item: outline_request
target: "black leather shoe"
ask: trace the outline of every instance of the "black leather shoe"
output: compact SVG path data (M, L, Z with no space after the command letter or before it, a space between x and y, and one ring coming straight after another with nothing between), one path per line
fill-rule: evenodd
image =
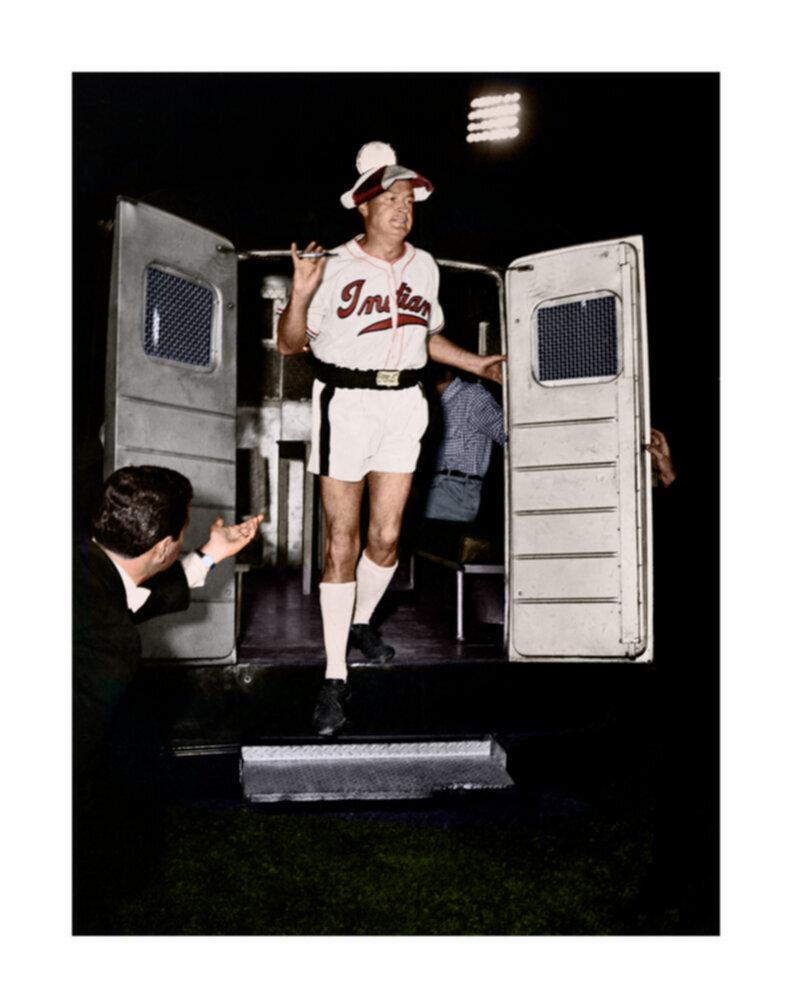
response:
M370 624L351 624L349 635L349 644L361 651L368 660L375 663L385 663L391 660L395 655L395 649L383 642L379 633Z
M313 725L319 735L326 736L331 736L337 733L347 721L342 703L350 697L350 691L347 683L343 680L335 678L324 679L313 714Z

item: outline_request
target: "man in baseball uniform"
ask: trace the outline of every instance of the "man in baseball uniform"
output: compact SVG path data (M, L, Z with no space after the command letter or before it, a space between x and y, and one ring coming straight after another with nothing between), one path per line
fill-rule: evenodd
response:
M419 382L428 358L500 383L502 356L478 356L455 345L443 336L444 316L438 299L439 269L431 256L405 240L412 227L414 202L426 199L434 188L427 178L397 164L395 152L386 143L365 144L357 157L358 182L340 198L345 207L358 210L365 232L329 252L313 241L300 253L292 242L293 292L278 322L278 349L285 355L311 350L315 370L312 442L308 469L320 477L320 492L326 520L326 554L319 594L327 665L313 720L318 733L331 736L345 724L344 701L348 698L346 653L349 642L373 662L389 662L395 654L369 622L395 571L402 518L428 417L426 400ZM370 516L365 550L360 552L360 513L364 484L368 486Z

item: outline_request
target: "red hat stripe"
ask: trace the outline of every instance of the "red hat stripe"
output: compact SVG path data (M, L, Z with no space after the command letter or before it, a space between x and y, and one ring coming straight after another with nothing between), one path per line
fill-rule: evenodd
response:
M383 166L378 169L370 176L364 180L359 189L353 192L353 199L356 205L366 201L382 191L382 181L383 175L387 166Z
M431 193L434 187L430 181L423 176L419 175L405 179L394 179L385 187L382 181L386 170L393 166L383 166L362 182L358 190L353 191L352 196L355 205L359 205L378 195L387 189L396 180L409 181L414 188L425 188L427 193Z

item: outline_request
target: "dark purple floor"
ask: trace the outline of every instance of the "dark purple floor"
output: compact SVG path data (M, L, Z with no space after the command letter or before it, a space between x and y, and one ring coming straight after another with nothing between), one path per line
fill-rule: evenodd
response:
M419 568L418 589L408 590L403 576L395 590L388 591L375 616L385 640L397 649L396 662L400 665L470 661L497 661L503 659L502 624L484 621L500 614L503 578L481 576L466 587L466 642L460 644L455 639L455 584L453 572L432 565ZM238 655L239 661L268 665L325 665L317 586L308 596L302 594L300 572L263 569L249 572L244 578ZM362 661L362 656L353 651L349 657L351 665Z

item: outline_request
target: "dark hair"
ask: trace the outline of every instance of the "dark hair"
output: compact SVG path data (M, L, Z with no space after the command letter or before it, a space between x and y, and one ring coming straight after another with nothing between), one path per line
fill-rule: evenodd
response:
M426 377L429 383L433 386L448 378L452 379L460 373L457 370L446 364L429 360L426 366Z
M105 481L101 496L92 516L92 533L98 543L125 558L132 558L142 555L167 536L178 538L187 522L189 505L193 494L191 482L180 473L164 467L143 465L125 467L117 470Z

